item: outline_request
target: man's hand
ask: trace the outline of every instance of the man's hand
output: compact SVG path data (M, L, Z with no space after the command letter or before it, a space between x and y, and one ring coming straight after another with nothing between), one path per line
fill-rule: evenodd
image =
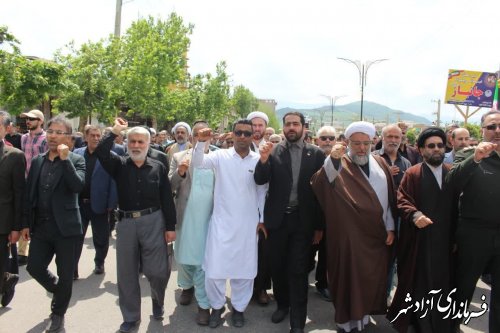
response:
M386 245L390 246L391 245L393 244L395 237L395 235L394 231L387 231Z
M415 225L419 228L421 229L426 227L431 224L433 224L432 220L427 217L424 214L415 221Z
M68 146L64 144L59 144L57 148L58 155L61 160L65 160L68 158L69 152L69 148Z
M203 128L198 131L198 141L200 142L204 142L211 139L211 129L209 128Z
M176 237L176 232L174 231L165 231L164 237L167 244L172 242L175 241Z
M390 166L391 175L394 176L398 175L398 174L400 170L401 169L397 166L395 165L391 165L393 166Z
M492 143L488 142L482 142L480 143L479 143L475 150L474 155L474 160L475 162L479 162L484 158L489 157L492 151L493 151L497 148L497 144Z
M189 159L185 159L179 164L177 173L178 171L179 176L184 177L188 168L189 168L190 162L190 160Z
M124 119L119 117L115 119L114 125L112 131L115 135L120 135L120 133L128 128L128 122Z
M267 233L267 230L263 222L259 222L257 226L257 230L256 231L258 235L259 231L263 231L261 232L265 235L264 236L266 240L268 235Z
M259 146L260 159L261 163L266 163L272 151L274 144L271 142L266 142Z
M333 147L330 154L331 158L336 159L340 159L344 154L346 150L346 147L342 144L338 143L333 146Z
M8 237L9 242L12 244L14 244L19 240L20 236L20 232L18 231L11 231L11 232Z
M312 244L314 245L319 243L323 237L323 231L321 230L315 230L314 233Z
M30 232L29 228L25 228L21 230L21 236L23 240L28 241L30 240Z

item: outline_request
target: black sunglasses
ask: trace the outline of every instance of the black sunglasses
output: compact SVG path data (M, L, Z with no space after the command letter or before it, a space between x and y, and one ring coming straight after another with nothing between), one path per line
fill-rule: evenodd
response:
M426 148L432 149L436 148L436 146L440 149L444 148L445 146L445 144L443 143L431 143L425 146L428 147Z
M36 121L40 119L38 118L37 118L27 117L27 120L30 121Z
M236 135L234 136L241 137L242 135L246 137L247 137L247 138L252 136L252 132L248 131L237 130L237 131L232 132Z
M320 140L325 141L328 139L328 140L333 141L337 138L334 136L320 136L320 138L319 136Z
M500 128L500 124L492 124L482 127L488 129L486 130L494 131L498 128Z

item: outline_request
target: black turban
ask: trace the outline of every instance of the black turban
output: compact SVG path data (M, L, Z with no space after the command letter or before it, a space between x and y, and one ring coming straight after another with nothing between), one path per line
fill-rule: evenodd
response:
M417 146L422 149L425 145L425 141L430 137L437 136L441 138L444 144L446 144L446 136L445 132L441 129L437 127L429 127L420 133L417 140Z

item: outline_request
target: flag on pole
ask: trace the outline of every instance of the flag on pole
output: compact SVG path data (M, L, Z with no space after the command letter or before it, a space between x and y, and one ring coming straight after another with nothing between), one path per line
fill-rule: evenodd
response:
M499 99L500 78L499 73L500 75L500 72L498 73L497 74L497 82L496 84L494 96L492 108L494 110L500 110Z

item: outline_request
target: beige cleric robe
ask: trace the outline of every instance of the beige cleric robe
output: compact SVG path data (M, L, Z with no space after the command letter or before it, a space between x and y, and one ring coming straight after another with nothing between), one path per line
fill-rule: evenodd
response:
M334 168L329 157L325 162L325 166L316 173L312 179L313 189L324 212L326 224L327 267L329 288L335 308L335 322L344 323L363 320L369 314L386 314L386 300L388 265L392 249L385 244L387 234L384 216L390 214L396 219L396 205L393 181L386 163L378 156L370 157L370 173L372 173L372 164L378 164L385 175L388 191L387 198L391 209L384 212L377 195L363 172L346 154L341 159L342 166L336 178L330 183L325 170L328 163Z

